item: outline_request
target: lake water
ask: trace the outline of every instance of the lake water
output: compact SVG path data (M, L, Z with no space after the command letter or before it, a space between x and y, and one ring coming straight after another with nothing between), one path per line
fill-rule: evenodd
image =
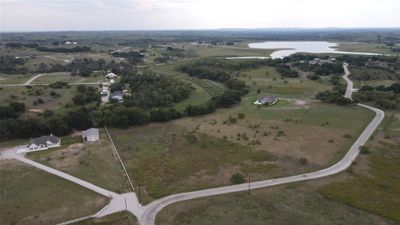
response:
M281 50L277 50L270 54L271 58L283 58L292 54L301 52L304 53L327 53L348 54L372 55L381 55L376 53L360 52L353 52L339 51L334 48L338 46L338 43L334 43L322 41L277 41L279 42L271 41L266 41L268 42L254 43L249 44L249 48L266 49L283 49ZM253 56L255 57L234 57L237 58L267 58L263 57Z

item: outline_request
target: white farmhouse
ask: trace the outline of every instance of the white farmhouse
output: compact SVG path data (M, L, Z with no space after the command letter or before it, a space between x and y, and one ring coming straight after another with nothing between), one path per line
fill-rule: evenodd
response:
M25 149L22 149L17 152L29 152L36 151L47 150L47 149L61 146L61 139L53 135L48 135L46 136L40 136L42 137L32 139L30 143L27 145Z
M276 96L262 96L264 97L259 97L254 103L254 104L261 105L271 105L275 104L278 100Z
M99 129L95 128L90 128L90 129L83 131L82 132L82 139L86 142L93 142L99 140Z

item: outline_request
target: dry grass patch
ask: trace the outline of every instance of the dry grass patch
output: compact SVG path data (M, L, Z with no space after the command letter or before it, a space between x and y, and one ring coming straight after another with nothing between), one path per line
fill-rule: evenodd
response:
M172 122L177 126L186 127L189 129L195 129L199 132L221 139L226 139L233 142L248 145L255 149L293 157L298 159L304 158L311 162L322 166L327 165L336 153L339 147L343 145L348 141L342 137L342 130L304 124L292 120L285 122L269 119L261 119L253 117L241 119L237 119L238 115L231 115L231 118L236 117L236 123L229 122L229 117L224 113L218 113L214 114L193 118L186 118ZM332 144L327 140L335 140Z

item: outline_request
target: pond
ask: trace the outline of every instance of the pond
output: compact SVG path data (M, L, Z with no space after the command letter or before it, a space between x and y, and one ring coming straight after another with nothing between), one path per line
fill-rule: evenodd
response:
M360 52L353 52L339 51L335 48L339 45L336 43L321 41L266 41L268 42L254 43L250 43L248 48L267 49L278 49L270 54L271 58L283 58L292 54L301 52L304 53L325 53L348 54L372 55L381 55L376 53ZM256 56L252 58L262 58ZM250 56L245 58L251 58ZM244 58L242 57L236 57L239 58Z

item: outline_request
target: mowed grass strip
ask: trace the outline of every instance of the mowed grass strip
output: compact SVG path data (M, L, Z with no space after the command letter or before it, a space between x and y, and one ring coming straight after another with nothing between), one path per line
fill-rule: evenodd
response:
M123 212L115 213L101 218L91 219L86 220L75 223L72 224L74 225L139 225L139 224L135 216L130 213L130 212L125 211Z
M56 224L68 220L93 214L99 210L107 204L108 199L94 192L68 181L35 168L14 160L0 161L0 218L1 224L8 225L16 224L20 225L25 224L29 225L38 224Z

